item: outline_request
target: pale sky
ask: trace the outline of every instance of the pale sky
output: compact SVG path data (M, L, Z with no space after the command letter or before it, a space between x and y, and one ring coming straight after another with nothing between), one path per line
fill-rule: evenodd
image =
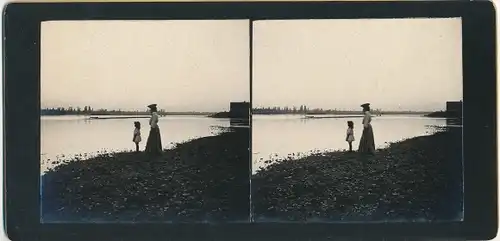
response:
M462 38L460 17L447 19L389 19L323 20L278 20L253 22L253 106L288 106L305 104L310 107L359 110L362 103L370 102L372 107L390 110L436 110L445 109L446 100L462 100Z
M157 102L159 109L170 111L217 111L228 110L230 101L250 101L249 77L250 33L248 20L214 20L128 21L51 21L42 23L41 36L41 107L74 106L72 107L89 105L95 108L124 109L146 109L148 104Z

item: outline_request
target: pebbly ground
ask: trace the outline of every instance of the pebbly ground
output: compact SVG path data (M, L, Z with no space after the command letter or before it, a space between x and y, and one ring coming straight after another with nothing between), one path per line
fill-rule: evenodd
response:
M392 144L387 148L378 151L375 156L365 155L358 153L341 152L321 153L298 159L292 159L271 164L266 169L258 171L252 178L252 203L255 221L409 221L446 221L462 219L462 159L461 128L450 128L428 136L417 137Z
M198 222L245 222L249 220L249 159L249 129L239 129L232 132L226 132L215 136L202 138L179 144L175 148L165 151L162 157L152 158L142 153L124 153L105 154L86 160L71 160L60 165L41 177L42 222Z
M42 222L249 222L249 132L247 128L211 137L206 137L183 143L170 150L166 150L161 158L151 158L141 153L123 153L105 154L86 160L73 160L63 163L41 177ZM321 153L295 160L289 160L272 164L252 177L252 193L253 217L255 221L409 221L446 221L460 219L462 214L462 167L461 128L452 128L429 136L418 137L392 144L387 148L378 151L375 156L344 152Z

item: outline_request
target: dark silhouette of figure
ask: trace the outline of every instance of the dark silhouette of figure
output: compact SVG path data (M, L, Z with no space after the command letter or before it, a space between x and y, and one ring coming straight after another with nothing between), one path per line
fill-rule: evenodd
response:
M362 153L375 154L375 147L373 130L372 128L371 121L370 104L366 103L360 106L363 108L364 116L362 124L363 124L363 130L359 145L358 152Z
M162 151L162 147L160 131L158 124L158 120L159 118L157 112L157 106L156 104L152 104L147 107L149 108L151 113L151 117L149 122L150 126L150 130L149 135L147 140L145 152L153 156L161 155Z

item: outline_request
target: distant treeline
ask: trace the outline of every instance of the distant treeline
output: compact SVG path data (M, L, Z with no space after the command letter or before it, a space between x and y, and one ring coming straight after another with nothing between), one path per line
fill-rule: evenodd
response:
M82 107L84 108L76 107L41 108L41 115L45 116L54 115L52 116L63 115L126 115L130 116L137 115L149 115L149 112L145 110L141 111L137 110L129 111L122 110L94 109L89 106ZM265 114L269 115L274 114L334 114L344 115L355 114L362 114L362 111L315 108L309 108L302 104L300 107L261 107L252 109L252 114ZM158 111L158 115L207 115L215 117L226 114L225 112L218 113L212 112L198 112L194 111L172 112L168 112L162 109ZM415 111L385 111L378 109L374 109L371 111L374 115L389 114L421 114L426 115L431 112Z
M46 115L51 115L55 116L60 115L147 115L151 114L147 111L137 111L139 110L131 111L118 110L98 109L94 109L88 105L83 108L78 107L74 108L72 107L66 108L62 107L54 108L41 108L41 115L48 116ZM192 111L180 112L167 112L162 109L158 111L158 115L208 115L213 113L207 112L196 112Z
M309 108L304 105L299 106L301 107L265 107L253 108L252 113L255 114L337 114L341 115L356 114L362 114L362 110L345 110L331 109L313 108ZM416 111L384 111L380 109L372 109L371 112L376 115L387 114L427 114L430 112Z

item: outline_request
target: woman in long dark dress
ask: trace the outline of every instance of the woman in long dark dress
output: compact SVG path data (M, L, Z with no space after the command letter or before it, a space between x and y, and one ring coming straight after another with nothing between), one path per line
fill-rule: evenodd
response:
M358 152L364 153L375 154L375 147L373 129L371 123L370 103L366 103L360 106L363 108L364 115L363 120L363 130L362 135L360 139L359 145Z
M157 104L152 104L148 106L150 108L151 116L149 123L150 125L150 130L149 135L147 140L145 152L152 155L160 155L162 151L162 147L160 131L158 124Z

